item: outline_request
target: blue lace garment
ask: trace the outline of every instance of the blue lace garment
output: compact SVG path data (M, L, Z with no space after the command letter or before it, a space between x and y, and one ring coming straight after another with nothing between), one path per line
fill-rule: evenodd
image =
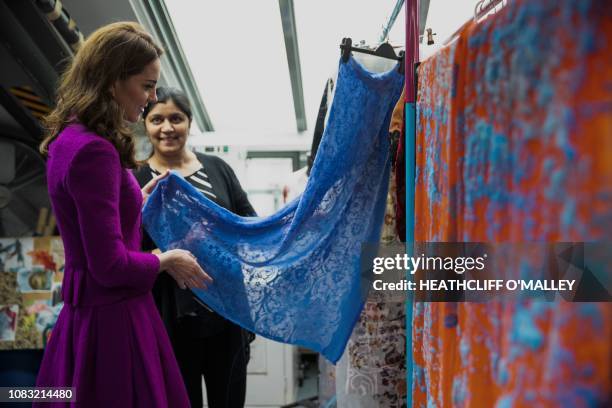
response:
M143 212L143 220L147 230L160 249L182 248L190 250L215 281L207 290L194 290L197 296L218 313L245 328L270 339L303 346L318 351L333 363L339 359L362 308L364 299L360 292L360 254L362 242L378 242L384 213L389 173L389 156L388 129L391 110L398 99L403 85L403 77L396 69L382 74L371 74L351 57L348 62L340 64L337 86L327 125L304 193L275 214L260 218L244 218L233 214L209 200L178 175L172 174L161 182L149 198Z

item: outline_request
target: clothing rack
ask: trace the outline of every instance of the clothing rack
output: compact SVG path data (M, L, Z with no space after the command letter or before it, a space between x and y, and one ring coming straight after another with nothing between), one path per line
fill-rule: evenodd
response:
M399 62L398 71L399 73L404 74L405 58L404 59L405 52L401 51L397 55L392 46L387 41L388 35L396 20L406 0L397 0L396 4L387 23L383 28L382 34L380 38L380 44L376 50L373 50L364 48L352 47L352 38L343 38L340 46L343 64L347 62L352 52L362 53L384 58L395 60Z
M383 31L380 38L379 42L382 43L386 42L390 31L395 23L396 20L401 10L405 0L398 0L395 6L387 23L383 28Z
M387 42L382 43L376 50L354 47L352 45L352 38L343 38L341 45L340 46L343 64L347 62L352 52L362 53L384 58L399 61L398 72L404 74L404 51L400 51L397 55L392 46Z
M496 9L494 8L505 1L503 0L481 0L475 5L474 18L476 21L488 14L491 10Z
M475 7L474 13L474 17L473 21L477 21L481 19L485 16L500 4L509 1L507 0L487 0L479 0ZM472 22L472 20L469 20L454 32L444 43L444 45L450 44L464 28L466 26Z
M420 12L421 0L407 0L405 9L406 15L405 45L408 67L405 71L405 136L406 202L406 253L411 256L414 252L414 230L415 220L414 207L415 175L416 167L415 163L416 151L416 67L419 62L419 56ZM414 364L412 352L413 348L412 330L413 326L413 294L408 290L406 304L406 406L413 407L413 401L412 396ZM408 273L406 277L409 281L413 281L413 276ZM429 7L429 1L423 0L425 7Z

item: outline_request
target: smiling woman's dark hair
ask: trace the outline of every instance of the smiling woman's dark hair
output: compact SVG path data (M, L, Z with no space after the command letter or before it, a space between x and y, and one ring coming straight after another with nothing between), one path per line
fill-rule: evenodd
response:
M159 86L156 91L157 101L155 102L150 102L145 108L142 115L143 120L146 120L146 118L155 105L162 103L166 103L171 100L187 117L190 123L192 122L192 111L190 102L185 93L181 89Z

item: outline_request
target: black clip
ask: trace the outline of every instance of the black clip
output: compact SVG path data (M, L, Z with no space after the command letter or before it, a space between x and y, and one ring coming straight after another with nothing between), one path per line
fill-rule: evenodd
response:
M427 34L427 45L433 45L434 43L434 41L433 36L438 34L432 32L434 31L430 28L427 28L426 30Z
M342 42L340 46L341 50L342 50L341 54L342 58L342 62L345 63L347 62L351 54L352 46L352 42L351 38L343 38Z
M404 52L403 50L399 52L398 61L399 62L398 71L400 74L404 74L405 72L405 50Z

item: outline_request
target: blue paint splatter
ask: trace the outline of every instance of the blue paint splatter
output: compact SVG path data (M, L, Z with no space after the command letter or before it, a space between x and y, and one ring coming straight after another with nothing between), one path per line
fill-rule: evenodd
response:
M497 373L497 383L502 386L506 385L509 379L509 374L506 360L502 358L499 363Z
M584 366L581 371L581 376L584 378L591 378L595 373L595 369L592 364L587 364L589 365Z
M546 158L543 163L543 168L544 172L548 174L549 173L553 170L555 161L551 158Z
M502 397L496 402L495 408L511 408L513 405L513 399L511 396L507 395Z
M605 391L599 392L593 388L589 388L582 386L584 387L577 387L574 391L575 398L573 398L573 407L577 406L596 407L604 406L605 400L608 396L606 395Z
M537 350L543 345L544 339L543 335L536 325L534 316L528 308L518 307L517 308L513 317L513 325L510 339L520 345L528 347L532 350Z
M565 197L565 188L567 173L564 168L554 170L550 178L550 183L548 187L545 191L546 198L552 201L562 201Z
M446 315L444 320L444 324L446 328L454 328L457 326L458 322L458 317L456 313L450 313Z
M579 306L579 314L583 317L582 321L588 320L593 328L603 328L604 323L602 314L600 309L596 303L581 303Z
M573 227L576 219L576 200L572 197L567 197L562 209L561 216L561 225L564 236L570 236L572 227Z
M419 387L420 391L422 392L426 392L426 372L423 366L417 365L419 364L414 364L413 368L414 372L414 384Z
M458 375L453 381L452 394L452 398L454 406L461 406L465 400L467 392L467 388L466 386L464 377Z
M468 360L468 356L470 352L470 349L469 340L465 338L461 338L459 347L460 349L460 353L462 361L463 364L467 364Z
M543 81L537 89L537 102L539 107L543 108L547 106L552 100L555 94L555 88L552 84L547 81Z

